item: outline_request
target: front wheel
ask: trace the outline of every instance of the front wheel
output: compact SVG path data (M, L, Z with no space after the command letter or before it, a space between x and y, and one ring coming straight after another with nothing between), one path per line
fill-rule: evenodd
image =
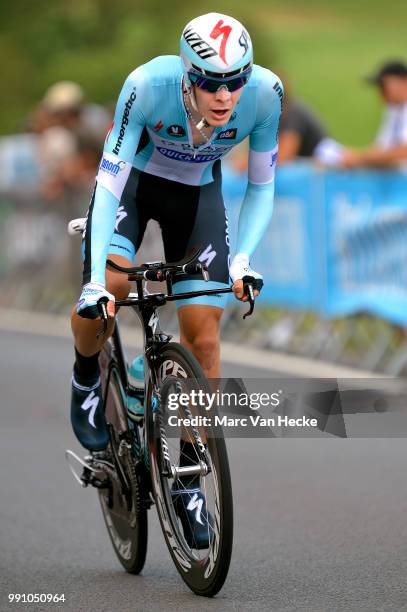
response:
M169 424L168 416L178 415L183 423L186 417L205 415L205 408L192 406L169 411L169 401L174 393L196 391L211 392L209 385L197 360L183 347L176 343L168 343L161 348L154 363L157 380L156 387L150 382L146 396L148 404L146 411L151 475L157 509L165 539L172 558L182 578L195 593L204 596L213 596L220 590L227 576L231 557L233 537L233 511L231 482L225 442L222 433L217 430L216 438L210 425L190 426L182 424L179 428ZM210 518L207 523L208 535L206 547L199 545L184 532L185 522L181 522L179 515L180 497L189 501L188 508L200 510L195 493L198 485ZM179 478L176 470L182 465L202 465L203 455L207 469L195 478L195 489L189 487L185 480ZM181 460L182 441L189 441L195 454L191 459L191 452L186 462Z

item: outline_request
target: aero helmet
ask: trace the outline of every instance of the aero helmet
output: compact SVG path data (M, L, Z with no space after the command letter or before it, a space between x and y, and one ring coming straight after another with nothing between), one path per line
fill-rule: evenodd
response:
M187 24L182 33L180 43L180 51L185 81L187 88L191 93L191 83L189 74L218 78L226 81L230 78L243 74L249 75L253 64L253 49L250 37L247 31L240 22L233 18L219 13L209 13L194 19Z

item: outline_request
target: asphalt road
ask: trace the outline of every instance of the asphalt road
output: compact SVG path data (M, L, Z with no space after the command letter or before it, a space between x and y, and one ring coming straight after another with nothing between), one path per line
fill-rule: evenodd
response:
M74 481L64 460L64 449L80 450L71 432L68 417L68 390L72 353L69 340L20 333L0 332L0 406L0 610L66 610L78 612L200 610L346 612L407 610L407 447L404 439L260 439L228 441L234 492L235 520L234 550L229 576L220 594L212 600L201 599L189 592L173 566L159 530L154 508L149 512L150 534L147 563L142 575L136 578L123 572L112 551L95 492L81 489ZM8 593L64 593L65 604L8 604ZM256 372L225 364L225 374L242 375Z

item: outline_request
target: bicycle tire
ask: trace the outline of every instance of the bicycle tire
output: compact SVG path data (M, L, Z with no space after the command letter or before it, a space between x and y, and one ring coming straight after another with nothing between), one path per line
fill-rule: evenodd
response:
M102 489L98 491L102 512L113 548L120 563L128 573L139 574L144 567L147 551L148 529L147 510L141 503L141 483L134 458L131 457L123 468L131 487L131 501L123 493L123 488L116 472L110 475L111 486L108 490ZM118 434L123 428L123 423L127 420L126 413L126 401L124 392L117 369L113 366L107 370L107 364L110 363L111 348L107 342L101 353L101 371L104 390L106 419L110 427L110 443L108 449L112 459L115 452L118 461L117 451L119 443Z
M168 477L161 474L159 461L161 440L154 425L152 387L150 382L147 392L147 429L151 475L157 510L166 543L177 570L184 581L194 593L203 596L212 597L221 589L227 576L231 558L233 539L233 507L231 482L225 441L222 434L217 433L217 437L207 437L207 446L210 457L214 481L217 486L219 496L215 501L215 525L213 537L205 559L200 559L190 550L180 532L180 527L173 508L171 508L171 497L168 493L169 485ZM157 370L169 360L175 362L174 371L179 371L179 366L186 371L190 378L199 380L201 389L203 381L208 385L201 367L193 355L178 343L169 343L161 347L154 363Z

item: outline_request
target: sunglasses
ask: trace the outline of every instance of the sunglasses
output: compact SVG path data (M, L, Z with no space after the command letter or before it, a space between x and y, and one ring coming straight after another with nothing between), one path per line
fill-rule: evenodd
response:
M228 80L224 79L214 79L209 77L197 75L193 73L189 73L189 78L191 82L199 88L211 93L218 92L219 88L225 86L229 92L233 92L243 87L248 81L251 73L247 72Z

